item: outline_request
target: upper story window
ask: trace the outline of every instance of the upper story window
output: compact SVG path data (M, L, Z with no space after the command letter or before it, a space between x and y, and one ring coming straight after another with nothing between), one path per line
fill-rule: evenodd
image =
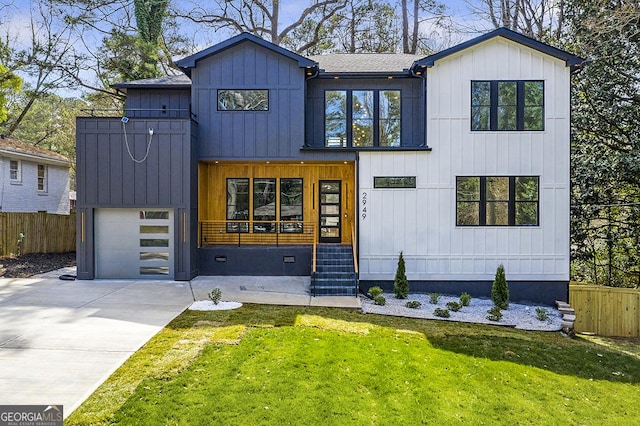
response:
M510 177L492 176L486 177L456 177L456 225L461 226L534 226L539 224L539 178L535 176Z
M492 81L471 81L471 131L544 131L544 81L500 81L494 80Z
M10 160L10 181L15 182L20 182L21 180L21 164L19 160Z
M401 96L399 90L327 90L325 94L325 147L399 147L401 143Z
M217 91L217 107L218 111L268 111L269 107L269 94L268 90L243 90L221 89Z
M37 185L38 191L42 192L46 192L47 190L47 166L42 164L38 164L37 167Z

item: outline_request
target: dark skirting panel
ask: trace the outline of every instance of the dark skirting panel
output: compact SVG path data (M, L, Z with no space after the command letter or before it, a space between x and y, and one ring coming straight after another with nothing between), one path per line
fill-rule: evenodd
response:
M568 302L569 290L569 283L565 281L508 281L510 301L518 303L526 302L554 306L556 300ZM409 293L420 293L424 294L435 293L458 296L465 291L473 297L480 298L491 298L492 281L409 281ZM388 292L393 292L393 281L377 281L373 280L367 281L361 280L359 284L361 292L366 293L370 287L377 286Z
M200 275L218 275L237 276L241 275L254 276L264 275L269 276L310 276L312 264L312 247L304 245L286 246L238 246L221 245L198 248L198 263Z

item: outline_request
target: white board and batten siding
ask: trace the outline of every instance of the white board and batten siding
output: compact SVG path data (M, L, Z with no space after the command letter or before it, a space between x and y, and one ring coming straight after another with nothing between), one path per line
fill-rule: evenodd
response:
M498 265L503 263L509 280L569 280L569 235L570 71L563 61L498 37L437 61L427 74L427 143L433 152L361 152L359 164L359 251L361 280L393 280L399 252L403 250L409 280L492 280ZM523 227L456 227L456 176L539 176L539 226ZM545 99L545 131L470 132L471 80L543 80ZM416 189L374 189L374 176L416 176ZM367 214L362 216L363 196L366 200Z

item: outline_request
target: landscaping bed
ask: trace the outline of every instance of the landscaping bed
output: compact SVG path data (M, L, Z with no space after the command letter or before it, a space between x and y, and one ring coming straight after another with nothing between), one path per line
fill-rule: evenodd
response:
M24 278L62 268L76 265L76 252L68 253L38 253L26 254L19 256L4 256L0 257L0 277L13 278Z

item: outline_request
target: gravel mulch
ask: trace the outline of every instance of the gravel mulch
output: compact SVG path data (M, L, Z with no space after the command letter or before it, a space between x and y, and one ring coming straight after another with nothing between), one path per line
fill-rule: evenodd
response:
M43 273L59 269L76 265L76 252L69 253L48 253L44 254L40 253L27 254L19 256L6 256L0 257L0 277L13 278L24 278Z
M450 318L435 317L434 312L435 308L447 309L446 302L459 301L458 297L441 295L437 304L431 304L429 294L410 294L407 299L396 299L394 293L385 293L386 304L382 306L374 304L373 300L361 295L361 301L363 312L387 315L475 323L480 323L507 326L525 330L552 331L557 331L561 330L562 317L554 307L539 305L527 305L510 303L508 309L502 311L503 317L498 323L487 319L487 311L494 305L490 299L473 298L469 305L456 312L450 311ZM544 321L537 320L536 311L537 306L546 308L549 315L548 319ZM417 309L408 308L404 305L409 301L418 301L422 305Z

